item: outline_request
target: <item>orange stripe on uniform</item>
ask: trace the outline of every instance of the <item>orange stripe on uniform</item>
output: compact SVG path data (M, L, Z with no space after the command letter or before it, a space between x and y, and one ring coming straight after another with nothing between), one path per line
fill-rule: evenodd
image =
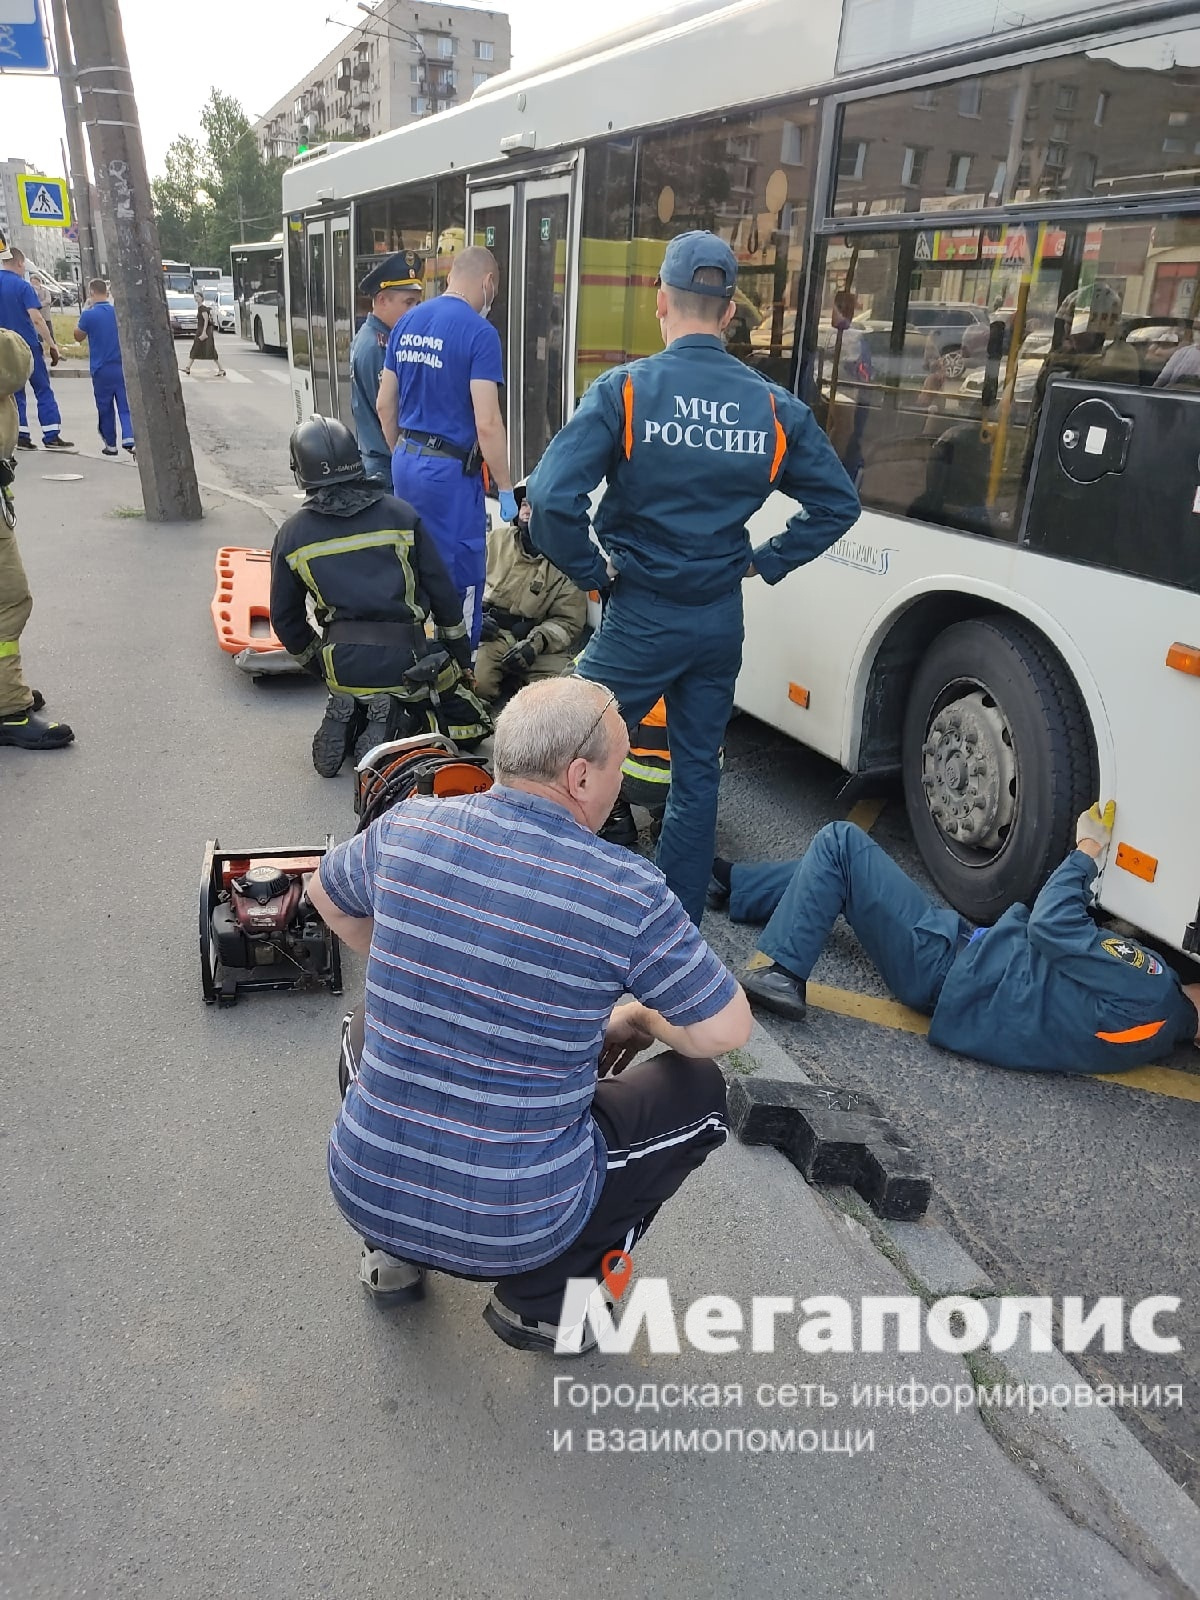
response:
M773 395L769 395L775 427L776 447L769 480L773 483L778 475L786 455L787 447L786 433L778 418L775 399Z
M1097 1032L1095 1037L1104 1042L1118 1044L1141 1042L1154 1037L1165 1025L1165 1019L1116 1032Z
M624 417L625 421L624 434L624 446L626 459L631 459L633 444L634 392L632 376L627 375L623 387Z

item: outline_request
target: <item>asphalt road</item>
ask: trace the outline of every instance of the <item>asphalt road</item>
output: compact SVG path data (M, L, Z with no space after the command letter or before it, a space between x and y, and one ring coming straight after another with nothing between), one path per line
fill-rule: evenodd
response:
M1168 1471L1195 1498L1200 1499L1200 1203L1193 1176L1200 1137L1200 1103L1087 1079L1007 1073L949 1056L913 1035L813 1010L802 1027L766 1018L768 1027L813 1076L869 1091L934 1165L937 1213L999 1284L1018 1292L1053 1295L1121 1295L1130 1303L1152 1294L1178 1294L1182 1306L1173 1326L1184 1344L1180 1355L1085 1354L1077 1362L1094 1383L1185 1384L1184 1410L1121 1412ZM822 823L847 814L837 795L846 778L839 769L747 716L731 726L722 791L719 846L733 860L798 856ZM292 416L285 361L225 338L232 381L211 379L202 365L184 388L190 422L206 470L286 514L296 503L286 464L286 438ZM880 996L887 992L843 925L813 976L819 983ZM899 799L891 798L873 828L874 835L912 876L929 886ZM704 930L719 953L735 967L753 950L753 932L710 912ZM1200 1054L1185 1049L1169 1064L1200 1079Z

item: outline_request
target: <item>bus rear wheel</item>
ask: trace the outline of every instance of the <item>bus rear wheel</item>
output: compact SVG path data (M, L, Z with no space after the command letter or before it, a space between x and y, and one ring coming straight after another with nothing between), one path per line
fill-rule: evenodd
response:
M1070 673L1044 638L1020 618L976 618L955 624L936 637L915 673L906 712L903 739L903 781L907 811L921 855L937 887L964 916L977 923L992 923L1013 903L1031 901L1072 844L1074 819L1096 797L1092 742L1086 714Z
M264 352L265 348L265 342L261 320L255 317L253 328L253 334L254 342L259 352Z

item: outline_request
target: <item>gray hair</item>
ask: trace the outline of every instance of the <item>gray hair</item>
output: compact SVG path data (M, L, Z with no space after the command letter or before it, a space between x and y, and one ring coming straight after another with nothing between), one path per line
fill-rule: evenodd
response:
M522 780L549 784L561 779L572 760L581 758L602 765L609 759L612 743L603 712L612 696L604 685L576 677L541 680L522 689L507 705L497 721L494 740L493 763L497 780L503 785Z

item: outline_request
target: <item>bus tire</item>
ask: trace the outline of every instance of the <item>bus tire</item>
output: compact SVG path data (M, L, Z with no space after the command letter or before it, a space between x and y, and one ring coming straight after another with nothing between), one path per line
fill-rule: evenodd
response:
M265 343L261 321L257 316L254 321L253 330L253 336L255 345L260 353L265 351Z
M990 924L1015 902L1030 903L1072 845L1075 819L1096 797L1095 759L1087 714L1070 673L1044 637L1022 619L996 615L954 623L934 639L914 675L905 715L902 762L905 803L918 848L933 880L949 902L973 923Z

